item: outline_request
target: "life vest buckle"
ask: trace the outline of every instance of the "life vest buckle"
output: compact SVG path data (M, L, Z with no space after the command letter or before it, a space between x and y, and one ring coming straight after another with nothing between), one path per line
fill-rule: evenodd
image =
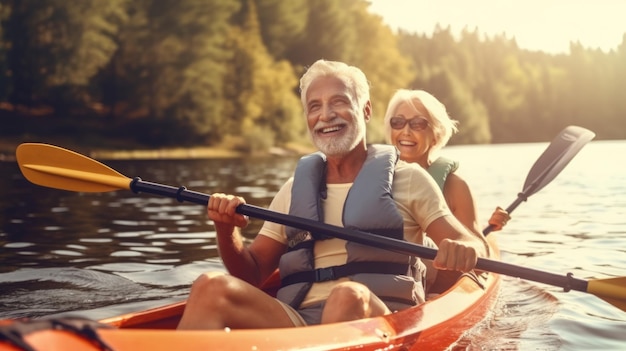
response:
M334 267L328 267L326 268L320 268L315 270L315 280L316 282L320 282L333 280L337 279L335 277Z

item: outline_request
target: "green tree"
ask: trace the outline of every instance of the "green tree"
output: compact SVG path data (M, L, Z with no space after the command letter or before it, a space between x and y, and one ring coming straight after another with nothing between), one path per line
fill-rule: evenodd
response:
M41 1L29 0L14 0L6 2L4 6L9 7L10 15L4 24L5 39L9 47L7 54L7 64L9 73L11 89L8 101L13 105L34 106L41 103L46 93L45 79L48 73L54 70L54 59L50 54L53 50L54 26L50 19L55 12L54 1L45 0Z
M307 4L308 0L292 0L288 1L280 0L257 0L257 11L260 24L260 29L264 44L271 55L278 60L287 58L286 56L292 46L303 40L306 27L309 8Z
M345 9L345 14L352 22L351 26L355 32L355 43L350 45L354 48L348 52L344 60L362 69L365 73L371 85L370 97L373 108L373 118L368 127L368 142L384 142L384 129L382 125L388 101L397 89L408 87L414 76L414 72L411 69L411 61L400 52L397 38L388 26L384 24L381 17L368 11L368 4L362 1L344 1Z
M379 16L369 13L367 0L219 0L122 0L100 1L60 0L3 0L0 4L0 115L3 135L52 135L56 133L105 140L131 139L154 146L217 143L226 135L242 135L242 148L253 150L300 139L304 133L296 81L310 63L321 58L344 61L362 68L372 84L373 122L368 125L370 142L382 141L380 121L390 95L398 88L425 89L445 103L452 116L461 122L459 134L451 143L546 141L566 125L576 124L595 130L598 139L626 138L622 127L626 107L623 92L626 88L626 34L620 47L609 52L584 47L579 43L571 43L569 54L555 55L520 49L514 40L501 35L490 37L479 34L479 28L453 35L449 27L436 26L432 34L393 33ZM52 115L33 124L31 115Z
M228 118L226 133L243 136L238 147L248 150L266 149L271 146L293 140L302 130L302 111L299 100L293 92L298 83L290 63L284 60L276 61L268 52L262 41L254 0L245 0L238 18L240 22L233 26L229 42L234 55L225 83L226 91L225 96L228 102L224 112Z
M229 19L240 8L237 0L210 2L199 0L143 0L134 2L129 23L122 32L120 53L112 63L115 74L115 86L126 87L128 92L124 103L115 102L117 108L127 115L136 115L143 118L136 127L153 124L153 128L145 128L145 133L139 135L145 143L177 143L184 144L201 142L204 138L219 140L221 133L220 127L224 119L223 79L232 53L225 46L230 27Z
M623 128L615 128L618 126L623 126L626 119L626 99L623 97L626 90L626 32L622 37L622 42L613 53L610 53L611 67L614 67L614 74L612 78L612 83L608 88L608 93L611 98L612 105L614 108L610 115L608 116L603 129L607 131L606 136L611 139L622 139L626 138L623 132Z
M459 121L459 133L450 140L450 144L481 143L491 143L491 131L489 127L489 112L479 96L475 94L478 83L477 78L481 77L476 58L477 52L477 38L475 33L465 33L462 42L455 42L449 28L445 29L437 27L431 40L425 36L411 34L404 32L400 33L400 46L405 55L411 59L417 72L415 79L411 83L411 88L427 91L439 99L446 107L451 118Z
M339 60L345 60L350 56L350 52L355 49L356 33L354 29L354 20L345 9L346 5L346 1L326 0L310 0L306 2L308 6L308 17L306 21L306 27L304 36L290 48L286 56L295 66L305 67L311 64L318 59ZM300 70L298 74L303 73Z
M125 20L125 0L115 0L103 2L93 2L50 0L24 0L10 2L11 14L5 26L10 47L8 66L11 72L13 90L10 99L11 103L33 106L44 104L52 106L58 115L65 115L71 106L79 106L89 103L88 86L91 78L108 63L117 46L112 38L116 35L119 27Z
M454 75L451 71L446 70L442 70L433 76L425 83L425 89L439 99L445 106L451 118L459 121L459 133L450 139L450 144L479 144L490 143L492 138L489 126L489 120L486 108L482 102L475 96L462 79Z

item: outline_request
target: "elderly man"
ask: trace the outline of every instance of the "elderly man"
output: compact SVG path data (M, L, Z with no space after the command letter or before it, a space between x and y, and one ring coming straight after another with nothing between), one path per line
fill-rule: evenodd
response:
M327 236L323 233L311 233L267 221L249 247L244 245L239 230L248 224L248 218L234 212L237 206L246 202L242 197L214 193L210 198L207 211L215 224L220 255L230 274L219 272L202 274L193 284L179 329L252 328L290 327L343 321L383 315L424 302L423 263L417 258ZM319 152L304 157L300 160L293 176L284 184L271 203L271 210L422 244L427 234L440 248L433 264L436 268L466 272L474 269L478 257L488 257L488 246L482 237L471 233L452 216L436 183L420 166L398 160L397 149L388 145L367 145L366 140L366 123L370 120L372 111L368 82L361 69L339 62L319 60L310 67L300 80L301 98L310 135ZM280 272L282 285L275 298L268 295L257 287L278 268Z

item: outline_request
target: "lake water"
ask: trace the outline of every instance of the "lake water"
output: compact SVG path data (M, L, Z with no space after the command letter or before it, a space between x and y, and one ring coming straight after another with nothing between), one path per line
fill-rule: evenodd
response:
M215 234L202 206L125 190L106 193L75 193L36 186L24 179L15 162L0 162L0 318L34 317L73 311L97 319L184 299L194 278L206 270L224 270L216 255ZM497 233L503 261L564 275L570 272L581 279L599 279L626 275L626 141L593 141L586 145L556 179L517 208L505 230ZM590 294L579 292L564 292L562 288L505 277L496 309L487 321L470 332L455 349L490 350L626 350L626 313ZM195 160L103 161L127 177L139 176L146 181L178 186L205 193L224 192L242 195L252 204L265 207L293 170L296 158L268 157L240 159ZM495 206L506 207L515 200L531 167L549 143L447 147L443 153L461 161L459 172L471 185L484 224ZM262 223L254 220L244 234L251 239Z

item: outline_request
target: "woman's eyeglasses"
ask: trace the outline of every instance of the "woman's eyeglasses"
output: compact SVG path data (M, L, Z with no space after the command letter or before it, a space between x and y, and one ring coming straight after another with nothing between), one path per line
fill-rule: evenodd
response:
M416 117L408 120L402 117L396 116L390 118L390 126L394 129L398 130L403 129L408 122L410 128L415 131L419 131L423 130L427 128L429 123L425 118L420 117Z

